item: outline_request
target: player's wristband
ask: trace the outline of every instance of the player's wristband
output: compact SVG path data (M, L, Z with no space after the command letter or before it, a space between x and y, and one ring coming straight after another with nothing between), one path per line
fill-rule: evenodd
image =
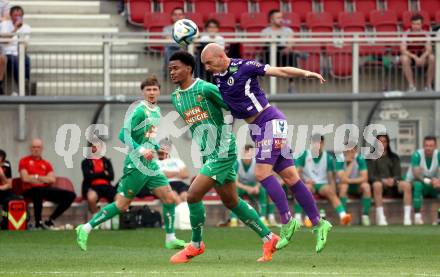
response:
M141 146L138 150L138 152L142 155L144 155L147 151L147 149Z

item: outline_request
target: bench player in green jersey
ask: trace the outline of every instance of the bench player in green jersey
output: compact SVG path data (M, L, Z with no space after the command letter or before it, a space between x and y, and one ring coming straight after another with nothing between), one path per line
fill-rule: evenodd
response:
M86 251L88 236L91 230L95 227L128 209L129 205L140 190L145 186L157 196L162 201L163 207L163 212L166 237L165 247L169 249L180 249L185 246L185 242L176 238L174 231L175 200L175 195L173 194L167 178L160 171L160 169L154 157L154 153L160 149L159 144L155 141L155 137L160 118L160 108L156 105L158 97L160 93L160 86L158 81L155 76L149 76L141 85L141 89L145 100L132 104L126 114L126 118L119 134L119 138L125 145L129 146L129 151L124 162L124 168L123 175L119 183L118 192L115 202L107 205L94 215L89 222L76 228L78 244L82 250Z
M187 198L190 211L190 220L192 228L192 241L185 248L171 257L170 263L184 263L189 262L191 258L203 254L205 248L202 238L202 230L205 220L205 210L202 200L203 196L214 187L225 206L236 214L238 218L257 233L263 241L263 256L257 260L263 262L270 261L275 250L275 246L279 239L277 235L273 234L261 221L256 211L248 204L237 196L236 185L236 173L235 166L237 159L235 139L230 126L225 124L222 110L227 108L217 87L212 84L199 79L193 79L193 73L195 66L195 61L192 55L182 50L172 55L169 62L169 70L171 81L179 86L172 94L172 104L181 117L190 128L193 140L200 146L203 165L198 174L190 186Z

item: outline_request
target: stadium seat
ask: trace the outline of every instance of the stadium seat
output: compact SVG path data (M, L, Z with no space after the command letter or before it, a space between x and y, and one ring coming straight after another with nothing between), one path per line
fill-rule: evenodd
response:
M227 13L211 13L210 15L209 13L208 19L211 18L218 20L220 23L220 32L235 32L236 28L236 22L235 15Z
M163 27L164 27L171 24L172 22L169 14L167 13L146 13L144 16L144 27L147 31L152 32L162 32Z
M13 178L12 181L12 190L14 194L18 195L22 195L24 191L24 187L22 185L21 178Z
M309 12L307 15L306 22L308 29L312 32L332 32L333 30L333 18L331 14L326 12L318 13L313 12Z
M395 12L396 12L397 15L399 20L402 20L402 16L405 11L409 11L408 0L387 0L386 3L387 10L391 10Z
M275 9L280 10L280 1L278 0L257 0L259 9L259 11L267 16L270 11Z
M420 0L420 10L426 11L429 15L430 16L430 20L434 21L436 16L437 11L439 11L440 9L440 1L438 0Z
M193 1L195 5L195 12L204 15L205 18L203 19L207 19L206 16L206 15L217 12L216 11L216 0L193 0Z
M243 13L241 16L240 20L240 24L241 28L247 32L259 32L263 29L268 25L266 15L262 13Z
M313 11L313 9L312 0L290 0L291 12L294 12L300 15L302 21L304 22L308 13Z
M333 19L335 22L338 18L339 13L343 12L345 11L345 7L344 0L324 0L326 1L322 1L323 5L323 11L330 13L333 17Z
M407 31L411 26L411 17L416 14L419 14L424 18L423 23L423 29L429 31L430 27L429 21L430 22L429 18L430 18L429 14L425 11L413 12L409 11L405 11L402 16L403 27L404 31Z
M370 21L373 27L375 28L376 32L396 32L397 28L398 20L396 12L392 11L393 10L381 11L376 10L370 12Z
M343 47L327 46L326 49L328 56L329 54L331 69L330 67L330 71L332 76L338 78L344 78L351 77L353 68L352 67L352 47L348 45Z
M74 186L70 179L69 179L66 177L56 177L56 180L54 184L53 183L53 187L65 190L72 192L76 192L74 190Z
M239 20L241 16L241 14L246 13L249 11L248 8L249 4L247 0L223 0L226 4L227 8L227 12L235 15L236 20Z
M351 13L345 12L343 12L339 14L338 19L338 24L342 31L347 32L364 32L365 30L365 17L363 13L361 12L355 12Z
M307 70L315 72L321 72L321 52L322 54L321 46L295 46L294 51L300 53L305 53L306 58L302 58L298 59L298 67Z
M440 24L440 10L438 11L437 12L435 16L435 22L438 24Z
M187 13L186 12L185 17L193 21L199 28L200 29L202 29L204 25L204 20L203 13Z
M144 22L144 15L147 13L151 12L151 7L150 2L152 1L146 0L128 0L127 6L128 18L128 19L131 24L138 25L142 26Z
M354 3L355 11L362 12L363 12L367 21L369 21L369 15L370 11L375 10L377 10L377 5L376 0L355 0Z
M285 21L285 25L288 27L289 27L294 30L292 31L299 32L300 32L301 26L301 21L300 17L297 13L293 13L293 12L291 13L283 13L283 17Z
M179 7L180 8L184 8L184 0L160 0L160 3L162 8L162 12L168 14L169 14L173 11L172 10Z

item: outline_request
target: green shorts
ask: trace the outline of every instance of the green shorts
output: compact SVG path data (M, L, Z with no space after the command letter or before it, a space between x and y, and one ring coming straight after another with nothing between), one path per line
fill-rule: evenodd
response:
M315 191L315 193L319 193L320 189L324 186L328 184L314 184L313 187Z
M145 186L152 192L159 187L168 186L169 182L167 178L164 174L160 173L155 176L151 176L143 174L142 172L135 168L130 168L124 167L123 177L120 180L118 188L118 193L129 199L133 199L137 195L141 189Z
M436 198L440 198L440 191L439 191L432 186L433 185L428 185L424 184L423 187L423 196L425 197Z
M361 194L360 185L358 184L349 184L347 194L350 195L359 195Z
M221 186L230 183L235 182L237 177L237 173L235 169L237 161L236 156L231 157L233 158L223 159L219 159L211 158L207 159L203 166L200 170L200 174L207 176L215 180L217 186Z

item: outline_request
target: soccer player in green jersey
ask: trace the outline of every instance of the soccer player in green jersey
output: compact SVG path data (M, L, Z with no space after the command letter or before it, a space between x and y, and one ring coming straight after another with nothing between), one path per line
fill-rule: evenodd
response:
M356 144L352 149L345 150L342 154L338 155L336 162L336 170L340 183L338 184L340 200L346 211L347 209L347 195L361 195L362 215L361 221L363 226L369 226L370 224L369 213L372 201L371 198L371 187L368 181L368 173L366 160L362 155L358 153L358 148Z
M88 236L92 229L95 227L128 209L129 205L140 190L145 186L149 189L162 201L163 207L163 212L166 235L165 247L169 249L181 249L185 246L185 242L176 238L174 230L175 198L167 179L161 171L153 154L161 148L155 139L160 118L160 109L157 105L157 100L160 93L160 84L155 76L149 76L141 85L141 89L143 93L144 100L131 105L126 115L126 119L119 135L120 140L129 147L129 152L124 162L124 168L123 175L119 183L118 192L115 202L107 205L94 215L89 222L76 228L78 244L82 250L86 251Z
M257 260L263 262L270 261L276 248L279 237L271 232L261 221L256 211L248 204L238 197L236 190L236 173L235 166L237 159L235 139L230 126L225 124L222 110L227 108L217 87L212 84L199 79L193 79L193 73L195 66L195 61L193 55L180 50L171 56L169 64L169 70L171 81L179 86L172 94L172 104L181 117L190 128L193 140L200 146L203 163L201 170L190 186L187 198L190 211L190 220L192 228L192 241L185 248L171 257L170 263L187 263L194 257L204 253L205 246L202 240L202 228L205 222L205 209L201 199L210 190L214 188L227 208L236 214L238 218L257 233L263 241L263 256Z
M423 148L415 151L411 158L411 165L408 169L406 177L406 181L411 182L413 189L413 197L414 221L416 225L421 225L424 223L422 218L421 209L424 196L429 196L435 199L440 199L440 151L437 150L437 139L433 136L425 136L423 143Z

